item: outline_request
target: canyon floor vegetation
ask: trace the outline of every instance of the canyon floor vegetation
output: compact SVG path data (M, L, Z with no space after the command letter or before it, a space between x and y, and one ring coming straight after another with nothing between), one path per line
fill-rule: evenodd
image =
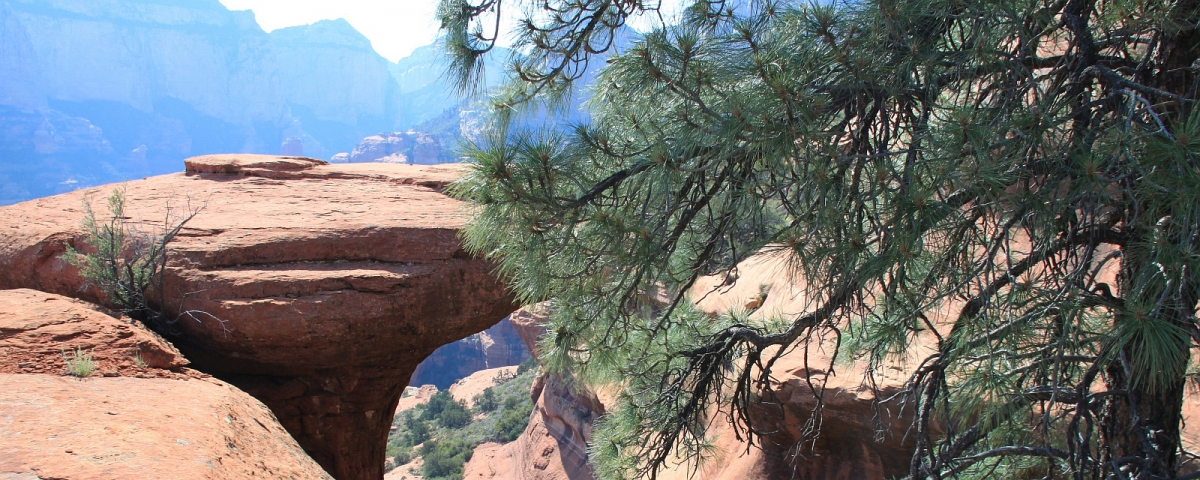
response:
M393 423L394 429L389 435L386 455L393 459L389 468L403 467L417 457L422 459L421 468L416 473L427 479L454 480L462 478L463 468L477 446L486 442L506 443L515 440L526 429L533 407L529 392L534 379L540 372L534 360L530 358L520 365L515 376L496 378L496 384L487 388L473 399L474 408L468 408L464 402L456 401L447 390L439 391L428 402L396 416Z
M556 305L541 354L548 367L621 387L617 404L596 428L592 459L601 478L654 477L669 462L703 457L708 420L716 408L752 440L765 433L747 412L753 402L768 401L773 357L832 335L843 360L865 362L872 373L926 341L934 352L917 361L901 394L914 420L908 433L916 442L907 478L1179 478L1189 454L1180 446L1181 406L1200 336L1196 315L1200 281L1200 1L1184 0L877 0L821 2L695 0L679 18L637 35L625 25L632 17L656 18L657 2L640 0L443 0L439 11L454 76L466 91L478 85L484 54L494 46L501 13L521 15L508 88L494 95L494 133L465 150L474 170L451 191L477 207L465 237L471 251L491 257L525 304L549 300ZM787 258L811 308L773 326L750 324L732 315L711 318L691 310L686 294L699 276L730 272L739 261L766 249ZM526 127L522 114L560 107L586 81L590 120L571 129Z

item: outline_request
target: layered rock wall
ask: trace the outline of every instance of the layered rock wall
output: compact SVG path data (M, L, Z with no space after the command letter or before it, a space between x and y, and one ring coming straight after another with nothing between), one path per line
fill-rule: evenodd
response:
M261 478L318 479L331 478L300 447L263 404L229 384L183 367L188 363L173 347L145 328L111 316L95 305L53 294L21 289L0 291L0 423L0 478L111 479L169 478L174 479L226 479ZM65 375L65 359L77 350L91 356L97 368L91 375L80 378Z
M385 440L397 400L418 363L438 347L486 329L512 311L512 296L490 274L492 266L463 252L456 234L466 218L461 204L439 193L442 186L460 176L462 168L375 164L330 165L304 158L228 155L189 159L188 172L124 184L129 222L152 231L168 213L203 206L171 245L165 283L168 312L181 313L173 341L198 368L232 383L264 402L311 456L338 479L379 478L382 474ZM0 209L0 224L9 230L0 236L0 288L24 287L102 301L60 256L69 244L86 250L79 227L84 199L107 196L106 187L41 199Z

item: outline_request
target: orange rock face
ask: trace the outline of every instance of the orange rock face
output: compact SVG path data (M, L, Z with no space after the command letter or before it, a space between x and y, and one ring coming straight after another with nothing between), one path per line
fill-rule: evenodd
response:
M764 398L771 398L771 405L756 405L752 415L761 430L774 432L749 451L722 416L710 424L709 434L716 449L694 472L691 465L676 465L659 474L663 479L741 480L763 478L826 479L886 479L904 472L911 457L911 439L907 445L903 440L907 417L891 416L897 405L884 405L877 410L860 366L841 367L829 376L830 359L827 353L813 348L805 365L804 350L788 353L775 364L771 390L757 392ZM486 444L478 448L467 466L465 479L538 478L591 478L591 471L577 466L586 459L586 447L590 437L592 418L606 409L596 395L584 387L550 376L541 390L535 385L537 405L529 426L520 438L506 445ZM700 310L724 314L731 309L753 309L753 318L797 314L806 310L798 294L803 285L790 280L783 261L760 255L740 264L738 282L729 285L724 277L707 277L698 281L691 294ZM544 331L545 312L536 306L521 309L509 319L532 351ZM824 388L820 438L799 450L795 449L817 400L809 381ZM883 376L877 388L885 395L898 389L904 378L903 366ZM877 429L890 431L879 438Z
M0 477L87 480L164 478L177 479L236 479L253 478L310 479L330 478L277 422L263 404L232 386L214 379L201 380L147 379L126 377L78 379L40 374L0 374L0 408L5 413L0 419Z
M511 295L490 275L491 265L464 253L456 235L466 218L462 204L443 195L439 189L462 174L462 167L373 164L325 165L322 161L293 157L223 155L188 159L189 172L129 182L124 185L129 220L147 230L160 226L169 206L175 211L204 206L171 245L165 284L168 312L203 312L177 321L181 334L170 339L202 371L218 376L262 400L311 456L337 478L381 478L386 437L395 405L416 364L438 347L485 329L513 310ZM112 188L101 187L0 208L0 266L0 288L30 288L97 301L102 300L60 256L69 243L85 250L79 226L85 197L106 197ZM93 207L103 214L99 199Z
M594 395L584 389L573 388L569 381L552 375L540 378L534 383L531 393L536 403L525 431L514 441L507 444L486 443L478 447L464 468L463 480L494 480L513 479L536 480L581 480L594 478L588 460L587 443L591 435L592 423L604 410Z
M804 479L883 479L906 474L914 443L911 437L905 442L904 435L911 420L911 407L903 412L898 401L875 406L875 395L866 380L865 366L860 364L839 365L831 370L835 339L822 337L806 352L802 347L781 357L773 367L773 381L769 388L757 393L768 402L753 405L752 417L762 431L774 432L761 440L761 448L752 454L760 458L753 467L769 477ZM804 283L789 271L784 256L765 254L752 257L739 264L737 281L730 285L723 276L701 277L691 291L698 307L706 312L723 313L740 308L752 310L751 318L765 319L777 316L792 318L810 309L803 297ZM884 399L898 391L907 377L911 362L901 362L884 372L877 372L876 389ZM727 456L706 467L722 474L706 478L735 479L745 474L736 457ZM819 437L796 448L816 406L818 393L823 401ZM930 351L917 346L910 356L915 359ZM720 434L732 436L732 431L721 427Z
M94 305L60 296L26 289L0 291L0 359L0 374L41 373L58 375L65 373L64 356L71 356L76 349L91 356L96 365L95 376L126 376L184 378L192 376L181 369L189 363L173 346L142 326L131 324L128 319L117 319L101 311Z
M545 374L534 381L530 393L535 405L525 431L514 441L507 444L486 443L477 447L469 462L464 467L464 480L496 480L507 479L556 480L563 479L578 480L594 478L588 461L587 446L591 436L592 424L596 418L604 413L605 407L597 396L584 386L559 376ZM510 316L510 322L533 356L537 358L537 341L544 333L545 310L539 306L521 308Z
M173 347L142 327L107 315L94 306L57 295L27 290L0 290L0 478L115 479L169 478L174 479L226 479L259 478L323 479L331 477L305 453L261 402L224 382L183 367L187 363ZM62 352L78 348L91 353L98 368L93 375L80 379L65 375ZM136 353L143 361L132 361Z

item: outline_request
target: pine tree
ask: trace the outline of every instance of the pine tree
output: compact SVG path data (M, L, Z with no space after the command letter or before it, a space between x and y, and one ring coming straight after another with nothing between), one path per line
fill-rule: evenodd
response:
M1184 459L1180 439L1182 401L1192 352L1200 340L1196 311L1200 288L1200 114L1195 107L1200 77L1200 2L1190 0L865 0L827 5L798 2L698 0L678 22L663 24L624 46L614 46L632 15L654 15L655 5L637 0L482 0L443 0L439 10L458 81L469 90L495 37L495 15L522 11L511 87L495 97L497 124L489 139L466 149L474 169L453 191L478 207L465 236L469 249L493 258L524 302L555 302L544 358L554 367L622 386L620 405L602 423L593 442L601 476L652 476L676 454L696 456L703 452L705 416L719 406L746 432L759 433L746 410L770 374L772 347L799 345L822 333L840 337L840 355L878 365L909 348L919 331L936 334L937 350L920 364L904 388L916 413L911 478L985 476L1000 469L1012 475L1087 478L1175 478ZM729 272L743 258L765 249L783 255L805 283L812 310L772 326L733 316L710 318L690 310L685 294L699 276ZM512 112L560 104L586 70L603 63L587 103L591 121L568 132L516 128ZM934 313L949 305L957 316L936 321Z

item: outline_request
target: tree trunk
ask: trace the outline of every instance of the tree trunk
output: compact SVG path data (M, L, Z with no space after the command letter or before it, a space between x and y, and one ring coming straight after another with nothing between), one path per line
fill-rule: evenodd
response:
M1108 404L1103 430L1108 448L1101 460L1107 463L1105 470L1123 469L1133 474L1129 478L1172 478L1176 477L1180 444L1180 430L1185 379L1181 377L1151 390L1138 387L1126 373L1121 361L1117 360L1107 369L1109 391L1128 393L1113 397ZM1127 346L1121 355L1126 359L1139 353ZM1132 377L1144 372L1130 371ZM1179 348L1188 348L1186 343Z

